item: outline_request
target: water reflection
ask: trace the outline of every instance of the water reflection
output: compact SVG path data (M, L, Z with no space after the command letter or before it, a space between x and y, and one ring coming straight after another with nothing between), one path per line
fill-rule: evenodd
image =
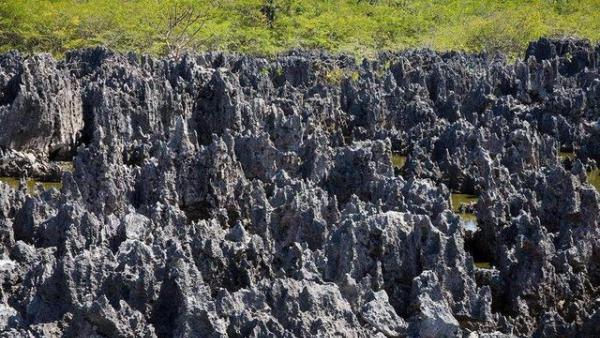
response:
M587 182L596 188L596 190L600 192L600 169L597 169L587 172Z
M37 184L42 184L45 191L51 188L55 188L60 191L62 184L59 182L45 182L37 181L29 178L26 182L28 192L33 194L37 194L37 190L35 188ZM20 183L20 179L12 177L0 177L0 182L5 183L14 189L19 189Z
M596 188L596 190L600 192L600 169L596 169L587 172L587 183L590 184ZM572 159L570 160L575 160L576 156L574 152L559 152L559 157L561 161L563 161L567 158Z
M575 156L574 152L559 152L559 159L562 161L566 160L568 158L572 160L576 159L575 158Z
M492 269L492 266L490 262L475 262L474 264L477 268L484 269Z
M392 163L394 167L401 168L406 164L406 158L408 157L398 154L392 154Z
M477 218L475 214L471 213L459 213L459 215L462 219L466 230L472 231L473 232L477 231L478 227L477 222Z
M470 231L475 232L478 228L476 215L472 213L464 212L460 212L459 208L461 204L469 204L478 201L478 196L474 195L466 194L452 194L451 197L452 205L454 212L458 214L462 219L466 229Z

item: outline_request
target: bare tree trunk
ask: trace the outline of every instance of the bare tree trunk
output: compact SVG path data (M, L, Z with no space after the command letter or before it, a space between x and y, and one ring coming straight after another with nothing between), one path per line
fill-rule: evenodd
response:
M164 31L161 38L166 48L165 54L171 58L178 59L188 49L193 46L198 46L194 42L196 41L199 34L204 27L205 23L206 14L201 12L196 5L187 2L179 1L174 1L167 6L161 14L161 23L164 27Z

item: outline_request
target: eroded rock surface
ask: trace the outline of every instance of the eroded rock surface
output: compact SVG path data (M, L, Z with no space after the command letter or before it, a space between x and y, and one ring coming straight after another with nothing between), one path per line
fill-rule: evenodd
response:
M62 188L31 194L0 183L0 329L5 337L418 337L596 337L600 331L600 232L600 193L588 183L587 173L600 159L600 49L584 41L543 39L530 45L525 59L509 64L502 56L437 53L425 50L383 54L377 60L360 62L343 55L295 51L274 59L214 53L184 56L179 62L111 52L102 48L73 51L62 62L45 55L26 57L13 52L0 57L0 176L62 177ZM451 192L479 195L477 204L461 207L477 213L478 231L467 231L450 200ZM392 165L392 152L407 155L407 164L399 170ZM558 151L575 151L576 159L559 160ZM74 161L74 171L63 171L56 161ZM478 268L473 262L488 262L492 269Z

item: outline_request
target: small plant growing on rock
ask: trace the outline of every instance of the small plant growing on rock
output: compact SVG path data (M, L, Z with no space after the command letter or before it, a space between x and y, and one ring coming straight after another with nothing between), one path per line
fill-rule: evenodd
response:
M344 74L343 70L339 68L336 68L325 73L325 81L330 85L335 86L340 85L342 81L344 78Z
M340 85L345 78L348 78L355 82L360 79L360 73L357 71L339 68L334 68L334 69L326 72L325 76L325 80L329 85L336 86Z
M283 68L280 66L278 66L275 71L275 73L278 77L279 76L283 75Z
M270 68L268 66L264 66L266 67L261 68L260 72L262 75L269 76L271 72Z

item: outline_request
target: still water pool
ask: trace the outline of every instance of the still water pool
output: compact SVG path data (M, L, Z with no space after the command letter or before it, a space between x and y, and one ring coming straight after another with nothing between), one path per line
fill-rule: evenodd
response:
M478 196L474 195L466 194L451 194L452 206L455 213L459 214L462 219L466 229L473 232L477 230L477 220L476 215L472 213L462 212L458 210L461 204L469 204L478 201Z
M27 180L27 188L28 192L35 194L37 193L35 187L38 183L42 185L46 191L51 188L55 188L60 191L62 184L59 182L43 182L34 180L30 179L32 180ZM14 189L18 189L20 184L20 179L11 177L0 177L0 181L7 184Z
M394 167L403 168L406 163L406 156L405 156L398 154L392 154L392 163Z
M600 192L600 169L594 169L596 170L588 171L587 174L587 182L596 188L597 191ZM560 152L559 155L560 160L563 161L567 158L573 160L577 157L576 156L574 152Z
M559 152L559 159L562 161L566 160L568 158L572 160L576 159L575 158L575 156L574 152Z
M32 179L28 179L26 182L27 190L29 193L38 194L35 188L37 184L41 184L45 190L52 188L57 188L55 189L60 190L62 186L62 182L50 182L40 181ZM14 189L19 189L20 182L20 178L10 177L0 177L0 182L7 184ZM74 161L57 161L53 164L57 164L61 168L63 172L74 172Z
M600 169L597 169L587 172L587 182L593 186L600 192Z

